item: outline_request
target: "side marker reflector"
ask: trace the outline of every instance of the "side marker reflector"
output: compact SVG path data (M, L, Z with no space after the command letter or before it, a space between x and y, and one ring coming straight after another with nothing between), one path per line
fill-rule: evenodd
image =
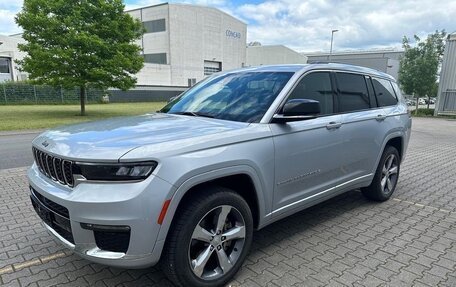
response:
M168 209L169 205L171 201L171 199L167 199L163 204L162 209L158 218L157 222L160 226L163 222Z

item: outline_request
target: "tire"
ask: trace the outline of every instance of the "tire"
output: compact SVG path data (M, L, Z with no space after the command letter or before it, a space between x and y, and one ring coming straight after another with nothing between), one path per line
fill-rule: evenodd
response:
M398 181L400 169L400 159L399 154L396 148L392 146L386 146L381 158L372 182L369 186L361 189L363 194L369 199L382 202L389 199L393 193L396 187ZM392 161L390 166L390 160Z
M253 221L251 211L248 204L240 195L229 189L216 186L204 188L185 202L176 212L176 217L169 232L160 264L163 271L176 286L197 286L208 287L225 285L234 276L241 266L250 249L253 231ZM202 232L196 232L197 228ZM225 221L221 220L225 217Z

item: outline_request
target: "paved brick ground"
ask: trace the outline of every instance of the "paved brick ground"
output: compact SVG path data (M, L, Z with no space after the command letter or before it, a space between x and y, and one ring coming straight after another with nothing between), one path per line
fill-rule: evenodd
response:
M456 121L425 119L415 119L412 137L407 157L402 167L399 185L393 199L381 204L369 202L357 191L350 192L276 223L255 234L252 252L231 285L238 286L456 286ZM134 270L115 269L91 263L72 254L53 241L47 234L30 206L26 190L25 168L0 170L0 285L9 286L171 286L158 269Z

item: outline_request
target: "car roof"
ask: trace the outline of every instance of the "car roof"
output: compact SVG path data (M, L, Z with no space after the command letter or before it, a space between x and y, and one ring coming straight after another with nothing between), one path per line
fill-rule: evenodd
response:
M343 71L360 73L389 79L395 82L395 79L390 75L380 71L373 69L354 65L335 63L314 63L312 64L299 64L277 65L266 65L254 67L250 67L229 71L230 73L233 72L291 72L295 73L298 72L304 72L312 70L328 70Z

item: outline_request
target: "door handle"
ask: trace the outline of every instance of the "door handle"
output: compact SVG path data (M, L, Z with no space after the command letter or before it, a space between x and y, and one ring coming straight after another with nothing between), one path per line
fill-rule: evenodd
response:
M327 124L326 127L328 130L337 129L341 127L342 125L342 123L340 122L331 122Z
M385 115L380 114L376 116L376 120L378 121L382 121L386 119L386 115Z

